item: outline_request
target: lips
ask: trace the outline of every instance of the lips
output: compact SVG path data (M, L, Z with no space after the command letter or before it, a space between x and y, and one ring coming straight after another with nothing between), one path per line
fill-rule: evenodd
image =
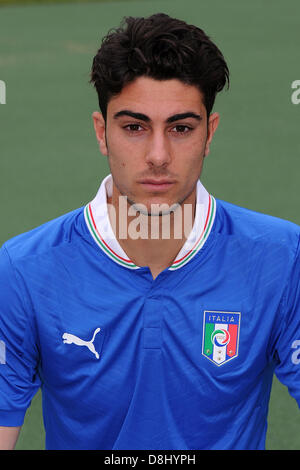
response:
M143 187L145 190L157 192L155 191L165 191L169 189L175 182L175 181L167 179L156 179L150 178L152 179L145 179L140 181L140 183Z

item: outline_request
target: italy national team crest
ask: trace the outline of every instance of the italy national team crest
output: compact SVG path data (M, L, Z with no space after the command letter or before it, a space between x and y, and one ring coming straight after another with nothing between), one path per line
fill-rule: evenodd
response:
M239 337L240 327L240 312L205 311L204 310L203 329L202 354L214 363L219 366L238 356Z

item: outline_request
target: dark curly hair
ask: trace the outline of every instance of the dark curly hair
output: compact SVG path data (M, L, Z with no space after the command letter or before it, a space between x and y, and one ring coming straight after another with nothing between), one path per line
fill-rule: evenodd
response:
M186 84L197 86L204 95L204 102L208 117L212 109L217 92L221 91L226 83L229 88L229 71L223 55L202 29L159 12L147 18L126 17L119 28L109 31L108 35L103 38L101 46L93 60L90 83L93 83L97 91L100 110L106 120L107 104L111 97L120 93L124 86L142 75L158 80L177 79Z

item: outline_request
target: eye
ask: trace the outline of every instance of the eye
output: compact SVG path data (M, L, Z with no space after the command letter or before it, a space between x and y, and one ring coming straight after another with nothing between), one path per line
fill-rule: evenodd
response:
M130 124L126 124L128 125L124 126L124 129L128 131L133 133L142 131L143 129L143 128L140 124L134 123Z
M177 134L185 134L190 132L194 129L193 128L187 125L179 125L179 124L175 126L170 130L173 132Z

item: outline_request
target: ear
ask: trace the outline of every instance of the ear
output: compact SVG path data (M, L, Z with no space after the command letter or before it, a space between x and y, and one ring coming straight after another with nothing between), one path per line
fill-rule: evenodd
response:
M218 126L220 118L220 116L219 114L215 112L209 116L208 127L207 141L206 142L204 156L206 156L209 154L210 148L210 144L212 140L214 134Z
M102 114L98 112L94 112L92 115L96 137L99 144L99 148L101 153L106 156L108 155L108 151L106 143L106 130L105 121Z

